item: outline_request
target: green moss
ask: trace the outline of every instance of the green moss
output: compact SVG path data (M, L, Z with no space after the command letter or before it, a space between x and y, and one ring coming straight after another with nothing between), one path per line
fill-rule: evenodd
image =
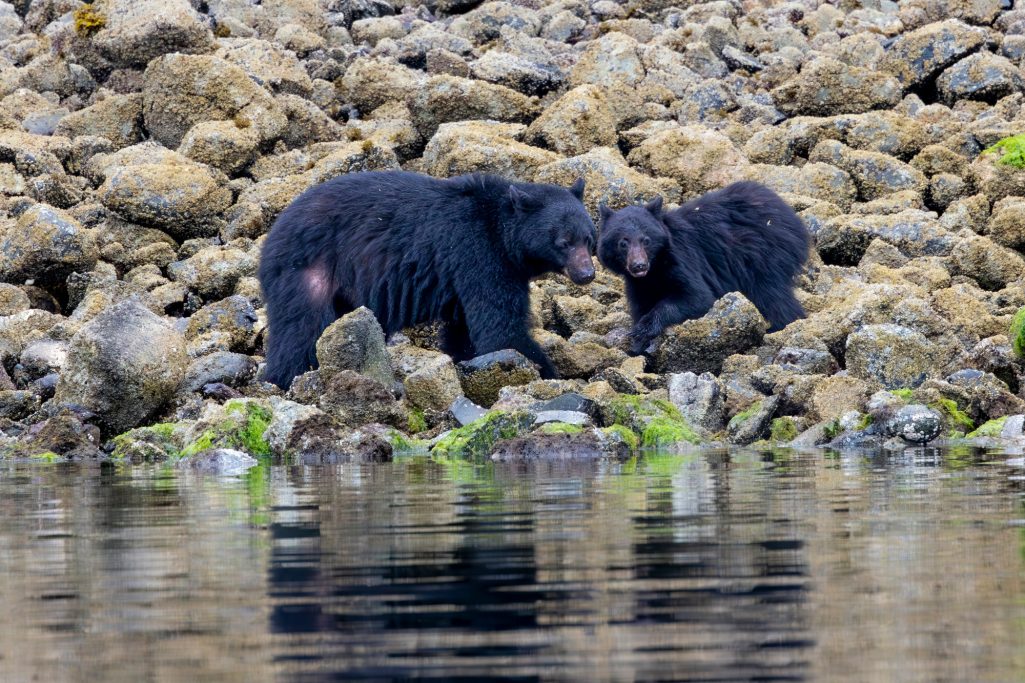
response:
M865 413L867 414L861 414L857 422L854 427L856 431L862 431L869 428L873 422L873 418L872 415Z
M729 422L728 427L737 427L741 424L755 415L762 409L762 401L757 401L746 409L734 415Z
M798 434L797 426L791 417L780 417L772 420L770 424L770 441L775 442L791 442Z
M425 450L427 442L417 439L411 439L396 429L389 429L387 432L387 437L395 452L400 453L405 453Z
M226 38L231 36L230 28L226 24L218 23L214 29L214 35L219 38Z
M843 429L840 424L839 420L834 420L825 426L824 430L824 434L829 441L833 440L843 432Z
M270 454L271 450L269 444L263 436L269 426L273 415L270 410L252 401L246 402L236 400L225 403L225 412L230 415L235 414L244 414L244 423L237 431L237 441L226 446L239 446L247 452L255 456L265 456Z
M686 422L668 417L655 417L649 421L645 427L641 436L641 444L645 447L663 447L682 442L688 442L694 444L700 443L700 438L689 426Z
M967 434L966 438L985 437L999 437L1007 418L1005 417L990 420L983 424L977 429Z
M178 457L179 451L174 439L175 431L177 427L176 423L158 423L150 426L133 429L123 433L113 438L114 449L111 454L112 459L121 460L131 457L135 457L150 461Z
M1013 319L1010 328L1009 335L1011 339L1013 352L1020 358L1025 358L1025 306L1018 310Z
M425 416L422 409L413 407L410 411L408 419L407 430L410 434L416 434L424 431L428 428Z
M935 410L945 417L953 431L971 432L975 427L973 420L967 414L960 410L957 404L953 399L942 398L929 404L929 407Z
M106 24L106 17L102 14L96 11L91 4L80 6L73 14L74 29L78 35L86 37L91 36L103 28Z
M910 400L913 393L913 389L909 388L901 388L899 389L892 389L888 392L906 401Z
M545 434L580 434L584 432L583 427L577 425L555 422L547 423L542 425L539 431Z
M619 424L615 424L611 426L601 429L601 432L613 438L617 438L627 445L632 450L637 450L640 446L640 438L637 434L627 427Z
M474 456L487 454L498 440L512 438L526 432L533 421L533 416L523 412L508 413L501 411L491 411L479 419L465 426L452 430L431 449L432 454L443 455L461 454Z
M1001 153L1002 155L998 160L998 164L1009 165L1018 168L1025 168L1025 134L1021 134L1004 138L982 152L983 154L994 153Z
M63 456L51 451L46 451L29 455L29 459L50 463L57 462L63 460Z
M206 430L195 440L183 448L178 457L186 458L193 456L200 452L213 448L215 439L218 435L212 430Z

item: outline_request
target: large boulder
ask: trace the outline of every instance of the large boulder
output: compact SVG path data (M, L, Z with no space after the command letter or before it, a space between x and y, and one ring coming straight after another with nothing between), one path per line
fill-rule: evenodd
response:
M261 141L271 141L282 135L287 126L287 120L269 92L255 83L242 68L217 57L202 55L168 54L149 62L143 77L143 114L146 128L152 137L168 148L177 148L190 128L203 121L232 119L240 126L252 126Z
M107 433L115 434L136 426L151 416L173 397L184 378L188 363L183 336L167 321L157 316L136 301L128 301L109 308L85 325L72 337L64 369L57 386L55 400L62 403L79 405L96 414L98 421Z
M139 92L125 95L110 95L89 106L62 117L55 127L55 134L73 138L84 135L105 137L118 149L141 142L143 136L142 103L143 99Z
M170 53L203 53L213 49L214 39L210 28L188 0L106 0L94 4L104 23L103 27L91 38L92 42L113 65L124 67L143 67L156 57Z
M475 172L494 173L516 180L527 181L533 180L536 171L542 167L560 160L560 156L552 152L525 144L513 138L522 132L522 125L482 121L467 121L442 124L428 143L423 154L423 165L426 172L434 176L445 177Z
M628 160L635 166L654 175L668 177L677 181L684 189L685 194L694 195L718 189L734 180L748 164L747 160L726 135L698 125L669 128L649 137L629 153Z
M4 229L4 224L0 222L0 279L15 282L33 279L43 284L54 284L63 282L70 273L89 271L95 265L98 255L93 230L85 228L67 212L42 204L36 204L21 214L17 221Z
M958 100L965 99L991 102L1012 94L1020 92L1025 88L1025 78L1018 67L1004 57L985 52L980 52L967 57L944 71L937 79L937 90L946 104L952 105Z
M790 115L807 115L826 116L840 114L855 114L896 105L902 94L901 83L891 75L855 66L851 66L830 58L819 58L804 66L799 75L772 91L774 100L782 111Z
M768 323L764 320L756 307L741 294L734 292L725 295L716 302L708 313L701 318L687 321L666 330L656 344L654 359L657 372L667 372L720 373L725 358L749 349L759 343L768 328Z
M529 97L504 86L447 75L439 75L431 78L411 95L407 101L415 125L422 136L428 139L443 123L478 119L513 122L526 122L536 116L540 108L537 98Z
M335 320L322 334L316 344L316 352L319 365L323 371L350 370L375 380L388 387L395 380L390 359L387 352L383 330L373 313L364 306Z
M898 37L884 57L881 67L894 75L904 87L913 87L925 83L961 58L980 48L986 42L986 34L983 30L969 26L958 20L952 19L927 25Z
M865 380L879 382L885 389L913 388L922 384L934 368L934 360L937 354L933 344L921 333L903 326L888 323L867 325L849 336L846 343L846 362L848 371L852 376Z

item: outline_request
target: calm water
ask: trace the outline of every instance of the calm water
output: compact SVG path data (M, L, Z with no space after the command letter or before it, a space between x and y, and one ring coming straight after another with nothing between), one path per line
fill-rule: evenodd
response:
M498 466L410 459L388 464L313 468L261 467L243 477L221 478L159 468L0 464L0 681L324 681L329 680L696 681L1025 681L1025 469L997 454L924 450L894 456L734 452L650 457L622 465Z

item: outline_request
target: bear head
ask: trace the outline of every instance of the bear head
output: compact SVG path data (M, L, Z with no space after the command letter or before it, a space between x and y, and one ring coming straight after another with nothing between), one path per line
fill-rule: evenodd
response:
M519 224L517 248L534 273L562 271L577 285L587 284L594 279L595 271L592 256L596 243L596 228L583 204L584 181L580 179L569 189L553 185L537 184L509 185L509 198Z
M669 233L662 219L662 200L660 196L642 206L630 206L614 212L603 205L600 207L602 227L598 250L599 261L608 269L620 275L643 279L649 272L652 264L662 250L668 248L670 241Z

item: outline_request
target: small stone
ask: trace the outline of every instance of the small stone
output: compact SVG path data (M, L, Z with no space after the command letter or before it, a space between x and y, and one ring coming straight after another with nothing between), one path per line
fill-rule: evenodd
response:
M365 307L361 307L343 316L331 324L321 335L316 344L317 361L324 371L350 370L375 380L385 386L390 386L394 380L394 374L386 347L385 337L382 328L373 313Z
M899 437L912 444L925 444L937 438L941 432L943 421L941 414L923 405L914 404L901 407L885 426L887 432Z
M487 411L464 396L460 396L449 406L449 412L462 427L476 421L486 415Z
M723 391L715 376L708 372L698 375L693 372L670 374L668 381L669 400L691 424L709 433L716 433L722 429L725 419L725 408Z

